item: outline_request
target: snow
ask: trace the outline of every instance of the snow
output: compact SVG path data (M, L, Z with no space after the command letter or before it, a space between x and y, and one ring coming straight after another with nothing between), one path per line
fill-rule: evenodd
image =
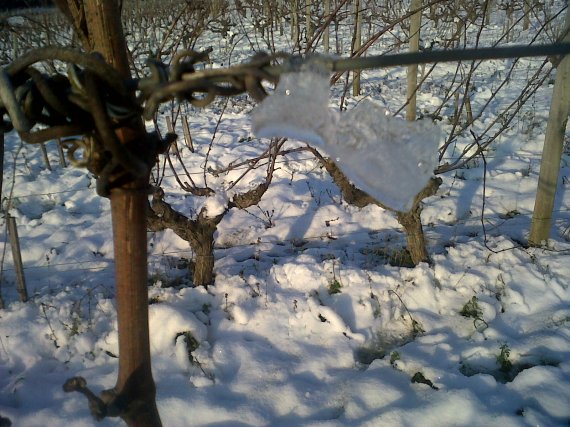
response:
M570 263L568 152L564 153L549 247L540 249L521 246L529 232L551 89L546 83L536 94L523 119L504 132L486 153L487 173L484 191L482 159L476 158L464 168L441 176L443 183L437 194L425 201L422 218L432 261L409 269L402 260L405 237L393 214L373 205L358 209L346 203L318 162L304 151L279 159L273 181L258 207L228 212L216 230L215 284L207 289L191 287L186 276L188 260L194 256L188 245L171 231L149 233L149 311L153 374L157 387L157 403L164 426L499 426L567 426L570 419ZM15 426L123 426L118 419L93 420L83 395L63 393L62 384L70 377L81 375L96 392L113 387L116 380L118 343L109 201L96 195L94 178L84 170L58 167L55 146L47 144L53 171L46 171L38 146L21 146L16 133L7 133L3 195L13 192L10 214L16 216L30 301L19 303L9 245L2 238L3 276L1 291L6 307L0 311L0 415L10 418ZM325 88L323 97L304 97L311 114L323 114L323 126L334 126L335 138L329 140L305 111L281 128L275 116L256 118L267 125L267 136L290 136L287 148L303 147L305 139L346 162L353 181L397 207L406 206L408 187L423 182L437 163L436 147L451 129L452 107L442 109L443 120L434 128L426 118L409 127L401 118L382 115L383 108L394 111L406 101L403 69L369 71L363 81L364 96L346 99L347 112L335 113L342 87ZM215 132L223 100L204 110L184 109L193 131L195 153L180 145L181 155L196 183L204 180L216 190L215 198L190 197L168 173L163 180L167 201L187 213L198 213L205 207L210 217L222 212L235 193L256 185L266 175L263 167L230 189L245 169L213 177L202 172L207 165L217 169L261 154L269 141L253 137L249 113L254 105L245 97L232 98ZM430 112L439 103L456 65L439 65L436 74L424 82L418 110ZM503 62L482 63L472 107L482 104L498 82L493 76ZM283 88L294 89L297 82L314 83L311 76L292 72L266 101L275 102ZM476 132L494 120L509 100L498 99L473 126ZM508 94L518 94L528 79L529 60L511 77ZM501 370L500 349L508 348L512 368ZM456 141L455 155L472 141L468 131ZM477 301L472 317L460 315L467 303ZM243 60L252 53L247 44L234 54ZM413 381L420 374L431 383ZM441 162L453 162L449 151Z
M225 211L228 204L228 198L223 189L219 189L213 196L207 198L204 207L206 211L206 215L211 218L215 217L221 214Z

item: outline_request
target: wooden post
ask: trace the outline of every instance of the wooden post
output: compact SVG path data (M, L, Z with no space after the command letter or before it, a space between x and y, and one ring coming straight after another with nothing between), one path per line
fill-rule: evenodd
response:
M28 300L28 296L25 279L18 234L15 218L8 213L7 212L6 218L9 237L17 281L17 290L20 296L20 301L25 302Z
M306 33L306 37L307 45L312 38L313 36L313 30L312 25L311 14L312 0L306 0L305 5L305 15Z
M328 25L323 34L323 45L324 51L327 55L328 54L330 50L330 25ZM325 20L330 15L331 11L331 3L330 5L331 0L324 0L324 10Z
M40 149L41 149L44 161L46 167L49 171L53 171L52 170L48 155L47 150L44 143L42 142L40 145Z
M121 417L129 427L161 427L161 422L155 402L156 391L151 369L148 316L146 212L150 170L150 165L145 176L112 189L110 195L113 230L116 285L117 314L119 345L119 372L115 387L105 394L106 404L115 410L113 414ZM66 9L68 17L74 17L75 29L86 48L99 52L125 79L130 78L130 73L125 39L121 24L120 0L83 0L78 7L77 0L56 0L57 4ZM120 142L143 150L148 148L144 143L146 132L141 118L115 131ZM79 20L75 14L84 11L83 19Z
M407 77L407 100L408 102L406 112L406 118L410 121L415 121L416 117L416 104L418 64L413 64L408 66ZM417 12L410 17L410 29L409 52L418 52L419 50L420 31L421 23L421 12ZM411 11L419 9L422 5L422 0L412 0L410 7Z
M189 148L192 153L194 153L194 148L191 134L186 116L182 116L182 123L184 136L187 147Z
M67 167L67 163L66 162L62 144L61 139L58 138L57 141L57 145L59 157L59 161L60 167L64 168Z
M466 118L467 125L472 125L473 121L473 116L471 102L470 98L471 94L471 87L466 91L465 96L465 101L464 99L465 104Z
M175 133L174 128L171 117L170 116L166 116L166 120L167 128L168 132L173 134ZM171 148L175 153L179 154L179 152L177 144L177 139L175 139L171 144L169 148L169 152Z
M362 20L360 10L360 0L356 0L354 5L355 27L353 49L353 53L359 50L361 46L361 26ZM356 69L353 73L353 96L357 96L360 95L360 81L361 71Z
M487 3L487 7L485 19L485 24L488 25L490 24L492 13L495 7L495 4L494 4L496 0L489 0Z
M523 24L523 30L528 30L530 26L530 19L531 7L530 0L523 0L524 5L523 10L524 15Z
M299 21L299 12L298 8L299 8L298 0L292 0L291 3L291 36L293 44L293 49L295 49L299 43L299 34L300 30Z
M535 246L539 246L549 238L557 185L563 148L564 136L570 110L570 56L563 57L557 68L543 150L537 192L528 244ZM570 6L567 10L563 41L567 43L570 42Z

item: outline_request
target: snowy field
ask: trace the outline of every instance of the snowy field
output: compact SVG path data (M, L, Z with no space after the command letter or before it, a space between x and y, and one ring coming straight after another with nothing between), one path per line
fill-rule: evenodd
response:
M570 196L570 153L563 156L549 248L524 247L529 232L554 74L537 91L489 149L460 169L439 175L444 182L436 195L426 200L422 218L432 262L409 268L401 260L406 238L393 213L374 205L360 209L346 203L327 173L309 152L298 152L279 158L274 180L258 207L230 211L217 228L215 258L215 284L207 289L191 287L186 268L193 255L187 243L170 231L149 233L149 299L152 362L159 410L164 426L568 426L570 422ZM59 167L54 142L47 143L53 171L46 170L39 147L22 145L15 132L6 134L3 198L11 197L11 214L16 217L30 301L19 303L9 245L3 240L3 276L1 292L7 307L0 311L0 415L11 419L14 427L123 425L119 420L108 418L98 424L90 415L86 399L78 393L65 394L61 388L67 378L83 375L91 388L98 391L115 386L118 346L114 293L113 254L109 202L95 194L95 180L86 170ZM171 204L185 213L196 212L206 204L213 213L238 191L260 182L265 172L263 166L232 187L242 170L216 176L203 172L206 165L214 169L261 154L270 141L254 137L251 128L252 99L242 96L218 100L207 109L181 108L191 127L196 153L179 144L186 167L200 184L205 178L217 192L216 197L198 198L184 192L168 169L161 183ZM361 97L346 97L349 111L362 99L370 99L395 113L405 101L405 68L363 72ZM521 60L504 90L491 102L470 129L480 134L519 93L543 58ZM471 103L476 113L504 77L513 60L483 62L476 71ZM427 115L443 103L443 91L456 69L456 64L439 64L418 93L418 110ZM231 49L213 34L205 33L198 47L214 46L213 67L239 62L251 56L250 38L239 37ZM453 99L442 111L440 146L452 129ZM439 163L450 162L472 138L467 129ZM483 31L481 45L490 45L503 27L499 20ZM343 79L331 89L330 107L338 112ZM533 38L533 27L528 31L517 30L517 44ZM162 130L171 107L168 103L158 119ZM304 143L290 140L286 148L302 147ZM247 20L238 31L254 32ZM381 41L370 53L382 53ZM181 120L175 124L182 143ZM288 49L286 35L278 42Z

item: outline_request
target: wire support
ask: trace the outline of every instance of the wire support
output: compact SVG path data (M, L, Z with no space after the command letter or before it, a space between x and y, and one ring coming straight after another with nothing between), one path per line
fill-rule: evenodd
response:
M25 142L36 144L58 138L71 138L64 144L69 156L75 166L84 166L98 178L97 190L100 195L108 196L112 188L143 177L150 171L157 155L165 151L177 136L168 133L163 140L155 133L148 133L143 144L136 144L136 148L120 143L116 134L119 129L132 129L141 116L146 119L152 118L162 103L173 99L185 100L198 107L207 107L217 96L228 97L246 93L258 102L267 96L266 84L276 84L283 73L312 70L339 74L346 71L456 61L501 59L540 56L549 58L555 67L561 56L570 53L570 43L556 43L549 45L511 46L380 55L367 57L340 58L315 54L303 56L298 55L257 53L249 61L239 65L218 69L197 69L196 64L207 61L211 48L201 52L185 51L175 55L169 66L157 60L147 60L149 74L141 79L125 79L96 53L86 53L76 49L61 47L48 47L32 50L0 70L0 131L6 132L14 127ZM66 65L66 73L58 72L48 76L33 66L44 61L57 61Z

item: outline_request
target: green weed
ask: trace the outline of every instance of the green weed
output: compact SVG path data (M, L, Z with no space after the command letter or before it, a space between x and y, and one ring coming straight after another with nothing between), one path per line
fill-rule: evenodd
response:
M484 328L488 327L488 323L483 319L483 312L479 305L477 297L473 296L463 307L459 313L465 317L474 318L473 323L475 328L478 329L483 324Z
M500 354L496 357L496 361L499 366L500 371L506 373L510 372L513 367L513 365L510 359L510 355L511 351L509 346L505 343L500 346Z

